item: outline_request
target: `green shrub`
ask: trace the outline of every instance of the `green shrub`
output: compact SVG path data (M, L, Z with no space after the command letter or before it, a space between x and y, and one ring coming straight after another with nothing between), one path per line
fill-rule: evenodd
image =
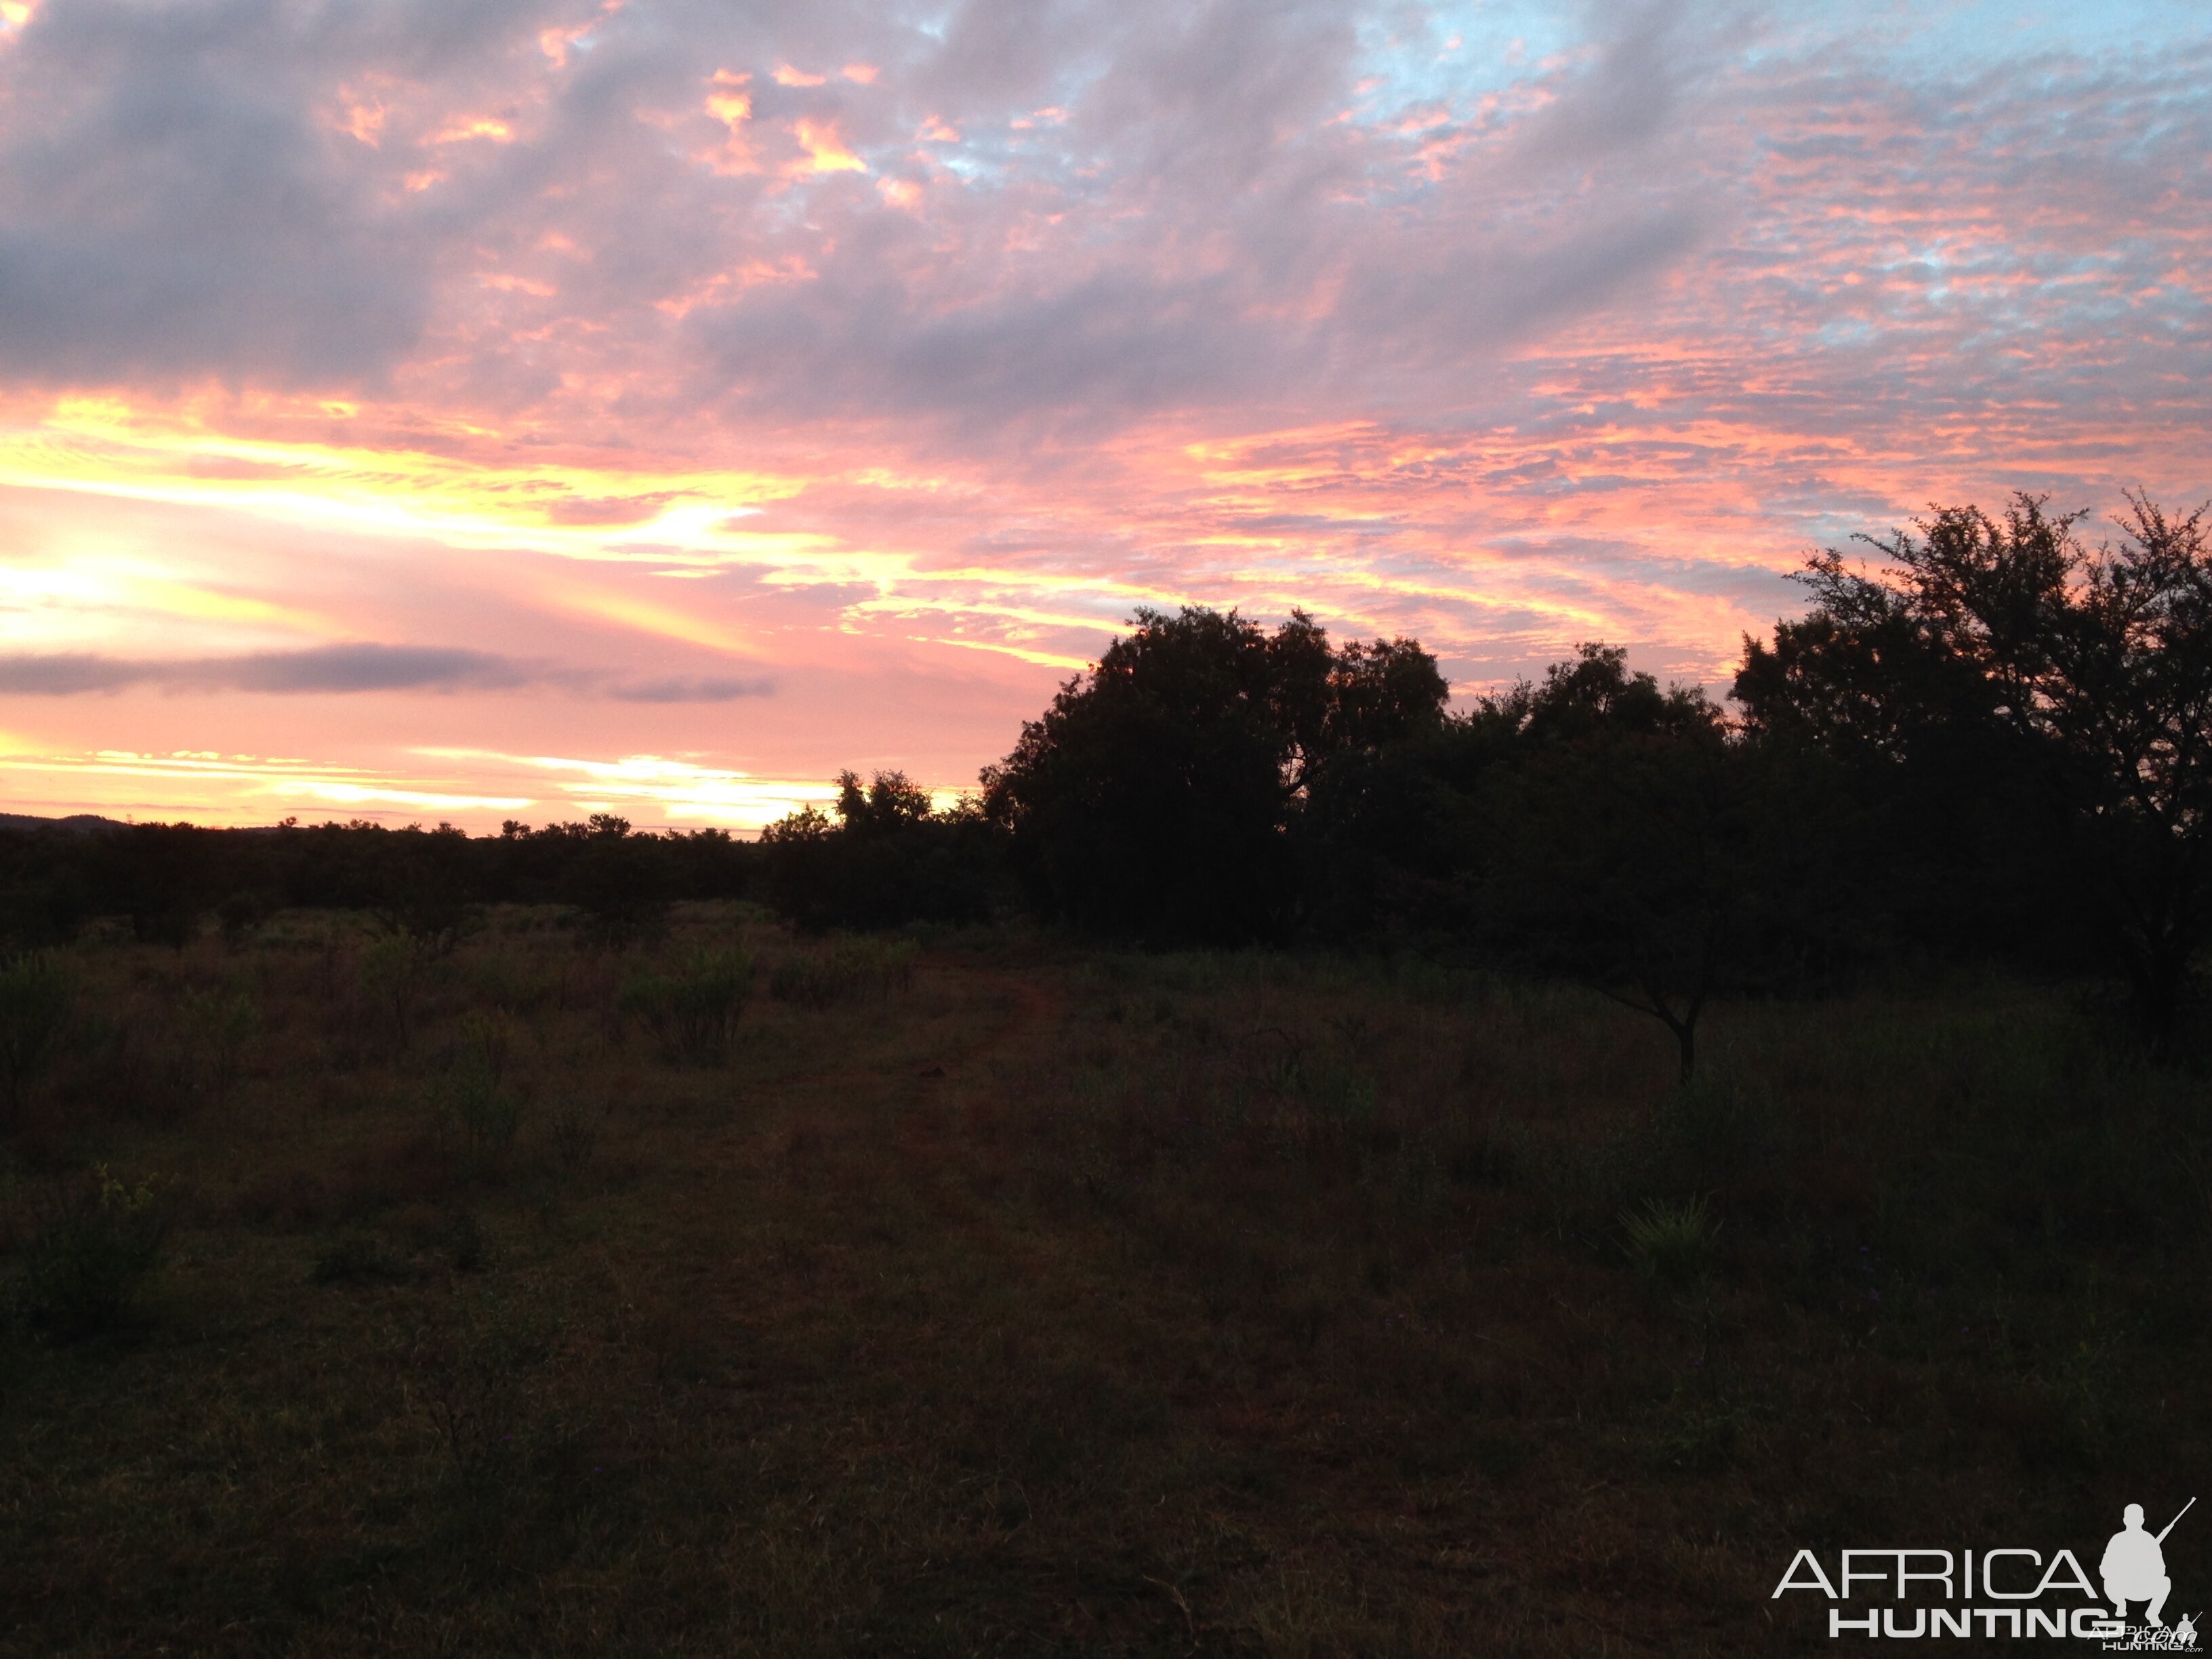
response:
M598 1126L592 1114L578 1103L569 1101L555 1111L549 1127L551 1148L561 1168L576 1171L590 1164L597 1145Z
M495 1087L505 1080L513 1048L514 1021L502 1012L471 1011L459 1021L458 1051L464 1065L473 1066L483 1072Z
M827 949L789 957L775 965L769 980L771 997L818 1011L840 1002L887 999L894 989L904 989L911 984L917 947L909 940L888 941L862 938L845 938L834 940Z
M1358 1133L1368 1129L1376 1117L1378 1097L1374 1078L1362 1070L1321 1060L1301 1064L1292 1082L1294 1091L1321 1121L1340 1133Z
M475 994L495 1008L507 1012L528 1016L538 1013L556 1001L558 986L536 963L504 951L485 956L477 965L471 975Z
M1630 1256L1642 1274L1672 1283L1685 1283L1702 1276L1712 1267L1720 1224L1702 1196L1682 1201L1653 1199L1620 1215Z
M46 1200L34 1222L36 1229L25 1251L25 1274L19 1290L19 1307L27 1324L62 1340L82 1340L112 1328L124 1316L158 1257L167 1229L167 1212L154 1182L128 1185L99 1164L82 1180Z
M31 953L18 956L0 965L0 1102L12 1118L29 1089L52 1059L75 1003L76 981L66 968L49 954Z
M671 1058L692 1064L717 1064L726 1057L751 987L755 964L742 950L702 950L687 954L665 970L640 969L625 983L618 1000L622 1012L643 1021Z
M480 1046L463 1048L438 1089L437 1115L441 1132L456 1144L456 1149L465 1164L481 1170L498 1163L510 1149L520 1127L522 1104L517 1093L502 1086L503 1066Z
M180 1034L192 1083L218 1097L226 1095L239 1074L246 1046L262 1028L261 1011L251 995L244 991L193 990L185 995L179 1010Z

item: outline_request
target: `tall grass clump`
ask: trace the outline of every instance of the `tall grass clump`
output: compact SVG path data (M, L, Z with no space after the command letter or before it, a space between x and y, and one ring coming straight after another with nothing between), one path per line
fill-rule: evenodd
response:
M1631 1258L1642 1275L1673 1284L1686 1283L1704 1276L1714 1263L1720 1224L1702 1196L1683 1200L1653 1199L1619 1217Z
M504 1017L472 1013L462 1021L461 1041L438 1092L440 1128L454 1142L465 1162L481 1170L498 1163L511 1148L520 1127L522 1104L518 1092L506 1086L510 1032Z
M15 957L0 966L0 1102L9 1117L15 1115L30 1089L52 1060L70 1019L76 997L76 981L65 966L48 954L29 953Z
M360 951L356 967L360 992L366 1003L383 1018L394 1047L404 1051L410 1045L421 1004L427 991L433 950L419 936L402 931L388 931L373 940Z
M911 985L916 948L911 940L888 941L862 938L840 938L826 949L788 957L776 965L770 975L771 997L817 1011L842 1002L887 999L894 989L903 989Z
M155 1264L167 1230L168 1216L155 1182L143 1180L133 1186L112 1175L105 1165L97 1165L83 1178L33 1206L33 1231L24 1253L25 1271L18 1292L18 1307L27 1324L60 1340L76 1340L95 1335L116 1325L128 1310L139 1288Z
M179 1009L179 1028L195 1081L217 1097L226 1095L238 1079L246 1048L262 1028L262 1016L258 1004L246 991L194 990L187 994Z
M741 949L691 951L665 969L642 968L631 975L618 999L622 1012L641 1020L672 1059L688 1064L719 1064L726 1058L751 988L755 964Z

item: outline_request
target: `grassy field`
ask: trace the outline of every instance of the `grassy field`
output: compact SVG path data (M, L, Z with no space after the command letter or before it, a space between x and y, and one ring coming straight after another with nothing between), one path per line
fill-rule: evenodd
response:
M592 951L551 912L506 911L442 955L312 915L174 950L92 941L67 955L75 1011L59 1053L0 1136L0 1654L1760 1654L1827 1649L1824 1602L1768 1596L1797 1547L2063 1540L2088 1559L2129 1500L2170 1512L2205 1465L2212 1398L2203 1385L2212 1121L2202 1073L2145 1071L2073 999L1998 982L1715 1010L1698 1084L1678 1091L1666 1034L1601 999L1400 962L1096 954L1008 933L897 946L795 941L750 910L693 907L652 947ZM2179 1613L2212 1597L2212 1522L2168 1541Z

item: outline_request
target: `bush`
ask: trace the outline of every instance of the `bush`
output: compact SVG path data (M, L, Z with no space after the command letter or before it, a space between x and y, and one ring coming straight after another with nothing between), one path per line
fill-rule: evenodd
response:
M428 967L432 951L419 937L399 930L380 934L362 951L356 965L360 991L368 1004L386 1018L391 1037L397 1048L404 1050L411 1042L416 1012L428 988Z
M893 989L903 989L911 985L916 948L913 942L851 938L835 940L827 950L791 957L778 963L770 975L770 996L817 1011L842 1001L887 999Z
M52 1058L74 1005L76 988L73 975L50 955L34 953L17 956L0 967L0 1100L11 1117L17 1112L27 1092Z
M578 1103L571 1101L560 1108L554 1115L549 1126L550 1143L556 1161L563 1170L579 1170L590 1164L597 1144L598 1127L592 1115Z
M664 972L641 968L625 984L618 1001L622 1012L643 1021L672 1059L695 1064L716 1064L726 1059L752 984L754 965L750 957L738 949L702 950L689 953Z
M261 1012L251 995L241 989L224 993L195 990L187 994L179 1012L184 1046L188 1052L194 1082L218 1098L227 1094L239 1075L246 1048L262 1027Z
M123 1316L156 1261L168 1226L166 1208L151 1181L130 1187L101 1166L94 1166L89 1176L50 1200L26 1251L26 1274L19 1291L19 1305L27 1323L60 1340L78 1340L110 1328Z
M442 1081L438 1114L441 1130L457 1141L465 1162L480 1169L497 1163L511 1147L520 1127L521 1103L517 1094L503 1086L504 1045L489 1034L492 1028L489 1021L459 1053L452 1069Z
M1654 1199L1620 1216L1631 1257L1643 1275L1679 1284L1701 1277L1712 1265L1719 1225L1702 1196L1682 1201Z

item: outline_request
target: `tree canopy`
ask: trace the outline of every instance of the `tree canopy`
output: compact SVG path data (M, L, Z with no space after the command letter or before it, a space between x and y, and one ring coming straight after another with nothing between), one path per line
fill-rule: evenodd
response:
M1238 614L1188 606L1176 615L1139 610L1133 631L1113 642L1090 674L1068 681L1006 759L983 774L985 815L1008 833L1014 868L1042 910L1086 929L1165 942L1234 943L1283 937L1296 921L1299 882L1290 825L1329 765L1438 726L1449 690L1432 658L1410 640L1331 646L1323 629L1299 611L1271 635Z
M2171 1041L2191 968L2212 915L2212 559L2202 510L2176 517L2140 495L2131 497L2118 542L2088 543L2078 531L2085 514L2048 513L2045 497L2017 495L2000 518L1971 507L1940 508L1885 538L1868 538L1886 562L1868 571L1832 550L1812 561L1804 576L1816 603L1806 618L1778 625L1771 647L1748 638L1735 691L1753 729L1802 735L1901 775L1923 827L1973 825L2013 881L2030 883L2045 915L2057 920L2074 902L2131 985L2138 1012L2155 1044Z

